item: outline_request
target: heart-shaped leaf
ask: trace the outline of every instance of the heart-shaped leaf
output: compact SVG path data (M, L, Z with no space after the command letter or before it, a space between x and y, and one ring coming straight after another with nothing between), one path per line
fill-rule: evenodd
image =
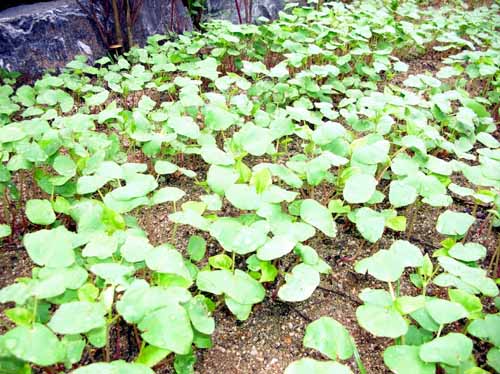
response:
M41 225L49 225L53 223L56 219L56 217L51 204L49 200L33 199L27 201L26 206L26 214L29 220L33 223Z
M353 356L354 350L352 339L349 333L345 327L334 319L327 317L321 317L321 318L311 323L307 326L303 344L306 347L315 349L324 354L333 360L341 359L342 360L346 360Z
M332 216L330 212L327 208L316 201L311 199L307 199L302 202L300 208L300 215L302 219L307 223L315 227L321 231L326 235L333 238L336 234L336 226Z
M309 298L319 284L320 281L319 272L311 266L306 264L301 263L294 267L291 273L286 275L285 278L286 283L278 290L278 297L284 301L293 302L297 302L305 300Z
M472 352L473 344L472 340L462 334L456 333L449 333L448 335L436 338L430 342L423 344L420 349L420 357L423 361L432 363L433 362L446 364L452 366L459 366L460 364L468 359Z
M348 202L352 204L363 203L367 202L371 198L375 191L377 183L376 179L372 175L364 174L354 174L346 180L343 192L344 199Z

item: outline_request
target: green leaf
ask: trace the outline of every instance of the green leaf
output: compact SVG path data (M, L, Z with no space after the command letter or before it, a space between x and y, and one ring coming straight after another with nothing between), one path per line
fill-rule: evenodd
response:
M204 334L208 335L212 334L215 328L215 323L214 319L210 315L205 299L207 299L202 295L197 295L189 301L186 305L186 309L188 313L189 317L194 328L198 331Z
M19 87L16 92L16 96L20 103L25 106L28 107L32 107L35 103L35 91L32 87L27 85L22 85L24 86Z
M104 279L111 284L126 284L127 282L126 278L134 273L135 271L134 267L120 264L116 263L98 263L90 267L90 271L100 277Z
M271 239L266 242L262 247L257 250L257 255L259 259L266 261L274 260L274 259L282 257L292 251L296 244L296 241L286 236L280 235L276 235Z
M482 319L478 319L471 322L466 331L471 335L486 341L500 348L500 315L496 314L488 314Z
M0 224L0 239L6 237L10 236L12 233L11 227L9 225L5 224Z
M103 259L110 257L116 252L118 246L118 242L116 236L110 236L105 233L98 233L100 234L93 235L82 251L82 256L87 257L97 257Z
M423 344L420 349L420 358L426 362L430 362L443 363L452 366L459 366L460 363L468 359L472 352L473 344L472 340L462 334L456 333L449 333L448 335L436 338L430 342Z
M142 336L145 341L150 344L180 354L186 354L190 351L193 340L193 333L188 315L185 309L179 305L175 304L171 304L148 314L144 318L137 327L142 331Z
M290 302L299 302L308 299L312 294L320 282L319 272L309 265L302 263L297 265L293 268L291 273L285 275L285 279L286 283L278 290L278 297L283 300Z
M26 285L22 283L15 283L0 289L0 303L15 302L16 304L23 305L31 294L31 289Z
M385 226L395 231L399 231L404 232L406 229L406 225L407 221L406 216L397 216L393 217L390 217L385 220Z
M189 285L192 281L191 274L185 264L182 255L176 250L167 248L163 246L159 246L147 252L145 257L146 265L151 269L157 272L168 274L176 275L186 280Z
M241 304L255 304L260 302L264 299L265 295L265 290L262 285L248 274L236 268L232 281L228 283L225 287L224 293L229 296L237 302Z
M383 356L385 365L394 373L409 374L435 374L436 369L435 364L422 361L419 356L420 347L416 346L402 345L394 345L396 346L391 346L386 349Z
M66 353L65 361L65 365L69 366L74 364L80 361L82 357L83 352L85 348L86 344L85 340L79 335L69 335L63 337L61 341L64 347Z
M124 201L144 196L153 191L159 186L155 179L152 175L135 174L127 179L127 183L126 186L120 187L115 189L106 195L106 197L111 197L115 200ZM106 204L106 198L105 201Z
M373 165L387 161L387 157L390 147L390 142L384 139L379 136L375 135L376 136L368 136L360 139L359 141L361 144L354 149L352 156L352 160L368 165Z
M499 291L497 286L494 281L486 276L486 273L484 269L469 266L448 256L439 256L438 260L443 269L461 280L460 287L461 289L464 285L468 286L468 291L475 293L479 291L485 295L493 297L498 295ZM434 278L434 283L438 284L438 277Z
M13 307L15 308L5 309L4 312L5 316L11 321L18 325L30 326L33 321L33 313L29 310L25 308L17 307Z
M425 302L425 307L427 311L434 321L441 325L451 323L468 316L468 313L462 305L454 302L441 299L433 299Z
M185 355L181 355L177 354L175 355L174 366L176 374L193 374L195 373L194 369L194 365L196 362L196 356L191 350L191 352Z
M443 160L439 158L429 155L425 167L432 172L437 174L444 175L451 175L453 171L450 163Z
M500 371L500 348L496 347L489 349L487 356L487 361L488 365L498 372Z
M205 123L210 130L220 131L220 130L224 131L234 124L235 124L238 119L238 116L220 107L213 105L207 105L204 110L205 119Z
M102 104L107 100L109 95L109 91L105 90L102 91L89 97L85 98L86 104L89 106L98 106Z
M228 270L224 270L208 271L204 270L199 272L197 276L196 283L197 287L202 291L211 293L216 295L220 295L224 293L229 284L233 281L233 274Z
M477 261L486 256L487 252L486 248L482 245L478 243L466 243L465 245L461 243L456 243L448 252L449 255L459 260L467 262Z
M187 194L182 190L175 187L164 187L156 191L155 191L151 199L152 204L161 204L167 202L176 202L182 198Z
M300 215L302 220L318 229L326 235L333 238L336 234L336 226L332 216L329 210L325 207L316 201L311 199L307 199L302 202L300 209Z
M216 165L211 165L208 171L207 176L207 184L216 194L223 195L225 191L237 181L239 177L239 173L231 167L220 166Z
M89 343L93 346L97 348L104 348L108 340L107 333L107 328L105 327L104 327L92 330L86 334Z
M192 260L196 262L201 260L205 256L206 248L206 241L201 237L196 235L192 235L189 240L187 248L187 251L191 259Z
M48 325L53 331L59 334L76 334L85 333L91 330L105 326L106 322L104 316L106 312L101 303L79 302L72 302L61 305L52 317Z
M257 171L255 172L251 179L250 183L254 185L257 193L262 194L267 188L271 186L272 182L272 177L270 172L268 168L264 168Z
M399 279L406 267L420 267L423 263L423 256L419 248L406 241L396 240L388 250L381 250L376 253L375 254L356 263L355 270L360 273L365 273L367 272L379 280L387 282L393 282Z
M329 211L336 214L345 214L350 212L352 208L348 205L344 205L342 200L338 199L334 199L336 200L330 200L328 206Z
M144 365L148 367L152 367L155 366L169 355L171 351L164 349L151 345L146 345L141 351L138 357L136 358L135 363Z
M468 214L448 210L442 213L441 213L438 219L436 227L438 232L445 235L451 235L453 236L458 235L460 236L465 235L470 227L474 222L475 218Z
M210 226L210 221L204 217L198 212L189 208L188 210L178 212L168 215L168 217L172 222L181 224L190 225L204 231L208 231Z
M155 163L154 168L156 173L162 175L167 174L171 174L177 171L178 170L178 166L168 161L163 160L159 160Z
M223 254L220 254L209 257L208 261L210 266L217 269L225 269L230 270L232 266L233 262L231 258L225 254L221 253Z
M226 189L226 197L232 205L239 209L244 210L255 210L259 208L261 204L260 198L255 189L255 186L252 186L244 184L235 184Z
M49 366L63 361L65 354L64 347L54 334L48 328L41 324L35 323L32 328L23 326L19 326L9 331L3 336L5 349L16 357L27 362L30 362L40 366Z
M181 116L183 117L177 116L179 117L174 117L169 119L167 123L169 127L173 129L176 133L187 137L193 139L198 139L200 135L200 130L198 126L195 121L191 117L187 116Z
M365 174L354 174L347 179L343 191L343 195L345 200L351 204L364 203L368 201L374 193L376 188L377 182L375 178L371 175Z
M327 356L334 361L338 359L345 360L351 358L354 352L354 348L351 336L345 327L334 319L327 317L321 317L321 318L309 324L306 329L303 343L305 347L315 349Z
M75 175L76 173L76 165L72 159L68 156L64 155L59 155L54 159L53 166L54 170L61 175L71 177Z
M390 203L396 208L406 206L412 204L416 199L418 195L416 189L412 186L400 181L395 180L390 183L389 198Z
M397 257L391 252L387 250L381 250L373 255L357 262L355 266L355 270L360 273L365 273L367 272L379 280L387 282L393 282L399 279L405 269L401 262L401 259Z
M150 287L145 280L135 280L127 289L123 296L116 304L116 309L125 320L130 323L137 323L141 321L146 314L170 304L185 303L191 299L191 295L186 289L175 286L170 286L166 288L162 287Z
M451 301L461 304L469 314L469 320L474 318L481 313L482 309L482 305L481 300L477 297L469 293L462 290L456 289L448 289L448 294ZM500 339L498 344L500 346Z
M0 128L0 144L5 143L14 142L23 139L26 135L26 134L20 127L15 124L10 124L12 125L8 125L1 127Z
M77 235L67 230L63 225L51 230L42 230L27 234L24 236L23 243L31 259L38 265L44 265L52 267L67 267L74 263L75 257L73 249L73 243Z
M266 221L261 220L253 223L249 226L243 225L233 218L224 217L219 219L212 224L210 228L210 233L212 237L216 238L225 250L237 253L241 255L247 254L253 252L263 245L268 239L267 234L269 231L269 226Z
M145 237L140 236L136 236L132 234L127 235L124 243L120 249L120 253L125 260L131 263L144 261L148 254L153 250L153 246L149 242L149 240Z
M382 236L384 230L385 224L385 220L384 216L377 212L367 207L364 207L356 211L356 226L358 230L365 239L373 243L379 240Z
M352 371L348 367L337 362L329 361L317 361L313 359L309 358L304 358L297 361L291 363L285 370L284 374L348 374L352 374Z
M87 283L82 286L82 287L78 289L78 297L80 301L83 301L92 302L96 300L99 294L99 289L91 283Z
M97 374L95 373L104 374L154 374L153 370L149 369L147 366L140 364L133 363L129 363L122 361L115 361L110 363L97 363L82 367L79 368L71 372L71 374Z
M252 310L252 304L242 304L237 302L233 299L226 295L225 300L226 305L231 312L232 313L233 313L238 320L243 321L247 320Z
M263 156L272 144L273 139L269 130L268 129L249 124L245 126L235 135L234 139L242 145L242 148L250 154L256 156Z
M33 223L41 225L49 225L53 223L56 219L56 217L51 204L49 200L33 199L27 201L26 206L26 214L29 220Z
M224 166L233 165L234 161L233 157L229 154L221 150L215 145L205 145L200 149L200 153L203 159L206 163Z
M404 319L398 312L391 308L370 304L366 304L357 308L356 312L356 316L361 327L368 331L375 336L382 337L396 338L405 335L408 329L407 323Z
M489 111L481 104L478 102L474 100L470 99L463 99L463 104L468 108L474 111L476 115L480 118L483 118L491 116L490 115Z
M95 192L102 187L108 182L108 178L103 176L97 175L91 176L83 176L78 178L77 185L77 193L81 195L87 194Z

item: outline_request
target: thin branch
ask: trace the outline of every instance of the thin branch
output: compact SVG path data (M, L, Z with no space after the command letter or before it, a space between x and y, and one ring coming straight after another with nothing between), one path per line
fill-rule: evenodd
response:
M236 8L239 21L239 24L242 24L242 20L241 16L240 7L238 1L239 0L234 0L235 2L235 4Z
M102 41L106 47L107 48L109 48L110 42L109 44L108 34L104 31L105 27L103 23L98 19L96 10L94 8L94 2L91 1L89 6L88 8L83 5L80 0L76 0L77 3L81 9L87 16L89 18L93 21L97 28Z
M285 306L290 310L297 314L298 315L302 318L309 323L312 322L312 319L296 308L290 304L279 300L277 300L278 303Z
M317 287L317 288L323 291L327 292L346 298L353 303L357 305L361 305L362 304L361 301L346 293L342 291L333 289L327 288L320 286Z

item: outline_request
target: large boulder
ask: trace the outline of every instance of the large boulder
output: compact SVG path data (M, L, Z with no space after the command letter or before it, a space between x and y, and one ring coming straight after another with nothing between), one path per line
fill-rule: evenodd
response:
M215 19L226 20L236 24L240 23L240 16L243 23L252 22L250 23L255 23L259 17L265 17L272 20L277 18L279 11L283 10L285 4L285 0L206 0L205 8L202 20L207 21ZM252 10L249 12L246 10L248 9Z
M76 56L83 54L88 56L91 62L107 53L107 47L101 37L94 24L82 10L75 0L60 0L14 7L0 12L0 66L11 71L18 71L35 77L47 69L58 69L64 66ZM134 28L134 39L138 44L143 45L148 36L155 34L164 34L170 27L172 1L158 0L145 0ZM181 0L174 0L174 31L180 32L192 29L192 23L187 11Z

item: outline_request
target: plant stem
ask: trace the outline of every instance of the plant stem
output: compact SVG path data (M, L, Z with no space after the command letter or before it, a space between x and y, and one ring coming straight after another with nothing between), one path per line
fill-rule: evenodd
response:
M11 222L12 225L13 218L10 214L10 212L8 208L10 204L8 200L7 193L7 187L5 187L2 195L3 203L3 213L5 222Z
M353 338L351 337L352 344L354 349L353 350L355 362L358 368L360 374L367 374L366 368L365 368L363 364L358 350Z
M145 342L141 341L138 330L136 325L133 325L133 328L134 336L137 346L138 351L139 349L139 354L142 350L142 345Z
M498 274L500 259L500 240L499 242L492 257L488 266L488 271L492 271L492 276L497 278Z
M125 0L126 10L126 18L127 30L128 46L129 50L133 45L133 41L132 28L133 27L132 23L130 7L130 0Z
M442 323L439 327L437 334L437 337L440 337L443 327Z
M239 23L240 24L242 24L242 20L241 16L240 7L238 1L239 0L234 0L235 2L235 4L237 12Z
M419 202L418 197L417 199L413 204L411 210L411 215L409 224L408 229L407 235L407 239L409 239L411 238L414 226L414 224L419 207Z
M34 299L33 316L33 323L36 323L37 315L38 303L38 299L36 298Z
M393 300L397 299L396 298L394 290L392 283L393 282L388 282L390 294L392 299Z
M114 24L117 42L117 44L121 47L123 47L123 38L121 30L120 19L117 3L117 0L112 0L112 4L114 19Z
M106 362L110 362L110 348L109 343L110 327L112 327L108 324L107 323L106 330L106 336L105 353L105 360Z

